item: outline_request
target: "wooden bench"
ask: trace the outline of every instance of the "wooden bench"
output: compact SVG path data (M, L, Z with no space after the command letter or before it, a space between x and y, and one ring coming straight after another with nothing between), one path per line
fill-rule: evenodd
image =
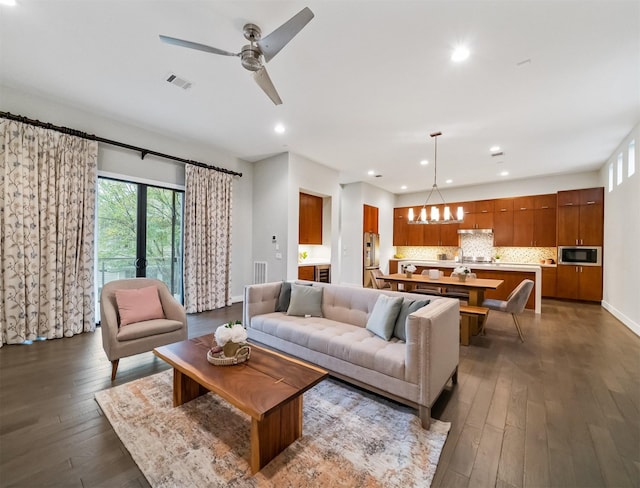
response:
M488 317L489 311L488 307L464 305L460 304L460 311L461 319L463 315L478 317L480 326L479 333L483 332L485 323ZM462 345L468 346L470 341L470 332L468 320L461 320L460 338Z

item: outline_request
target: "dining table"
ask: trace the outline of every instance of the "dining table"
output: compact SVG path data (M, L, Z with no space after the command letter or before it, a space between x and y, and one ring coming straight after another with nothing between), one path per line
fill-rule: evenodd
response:
M473 306L482 306L484 299L485 290L496 290L503 284L504 280L497 279L467 278L463 281L456 276L441 276L437 278L431 278L427 275L418 274L396 273L382 276L380 278L391 285L392 290L398 291L400 284L404 289L401 291L412 292L421 285L431 288L437 287L442 289L441 295L447 295L447 290L456 289L463 289L468 292L468 305ZM478 320L476 316L469 316L465 314L461 318L464 328L468 327L472 334L477 335L478 331Z

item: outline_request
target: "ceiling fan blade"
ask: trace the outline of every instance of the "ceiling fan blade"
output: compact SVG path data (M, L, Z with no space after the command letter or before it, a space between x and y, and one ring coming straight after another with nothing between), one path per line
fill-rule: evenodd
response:
M265 68L263 67L257 71L255 71L253 76L255 81L260 87L268 96L272 100L275 105L279 105L283 103L275 88Z
M269 62L291 39L297 35L300 31L314 16L313 12L307 7L306 7L271 33L257 42L263 54L265 61Z
M210 53L229 56L239 56L239 54L233 53L213 47L202 44L162 35L159 35L160 40L163 42L174 45L198 50Z

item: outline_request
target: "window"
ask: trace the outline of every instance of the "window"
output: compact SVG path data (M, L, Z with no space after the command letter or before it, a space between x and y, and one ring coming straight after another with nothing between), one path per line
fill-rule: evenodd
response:
M608 191L611 192L613 191L614 170L613 164L614 163L610 163L609 165L608 172Z
M630 177L635 173L635 140L633 140L629 143L628 150L628 171L627 176Z
M146 277L155 278L165 282L176 299L182 303L182 221L184 192L150 185L99 177L97 193L97 226L96 249L97 253L96 296L98 302L102 285L116 279L138 277Z
M617 161L617 185L621 184L623 180L623 155L621 152L618 156Z

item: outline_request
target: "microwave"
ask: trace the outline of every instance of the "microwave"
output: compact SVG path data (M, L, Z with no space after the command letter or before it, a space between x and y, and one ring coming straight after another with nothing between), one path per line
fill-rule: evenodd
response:
M595 246L591 247L587 246L558 246L558 263L568 265L597 266L601 266L601 260L602 248Z

